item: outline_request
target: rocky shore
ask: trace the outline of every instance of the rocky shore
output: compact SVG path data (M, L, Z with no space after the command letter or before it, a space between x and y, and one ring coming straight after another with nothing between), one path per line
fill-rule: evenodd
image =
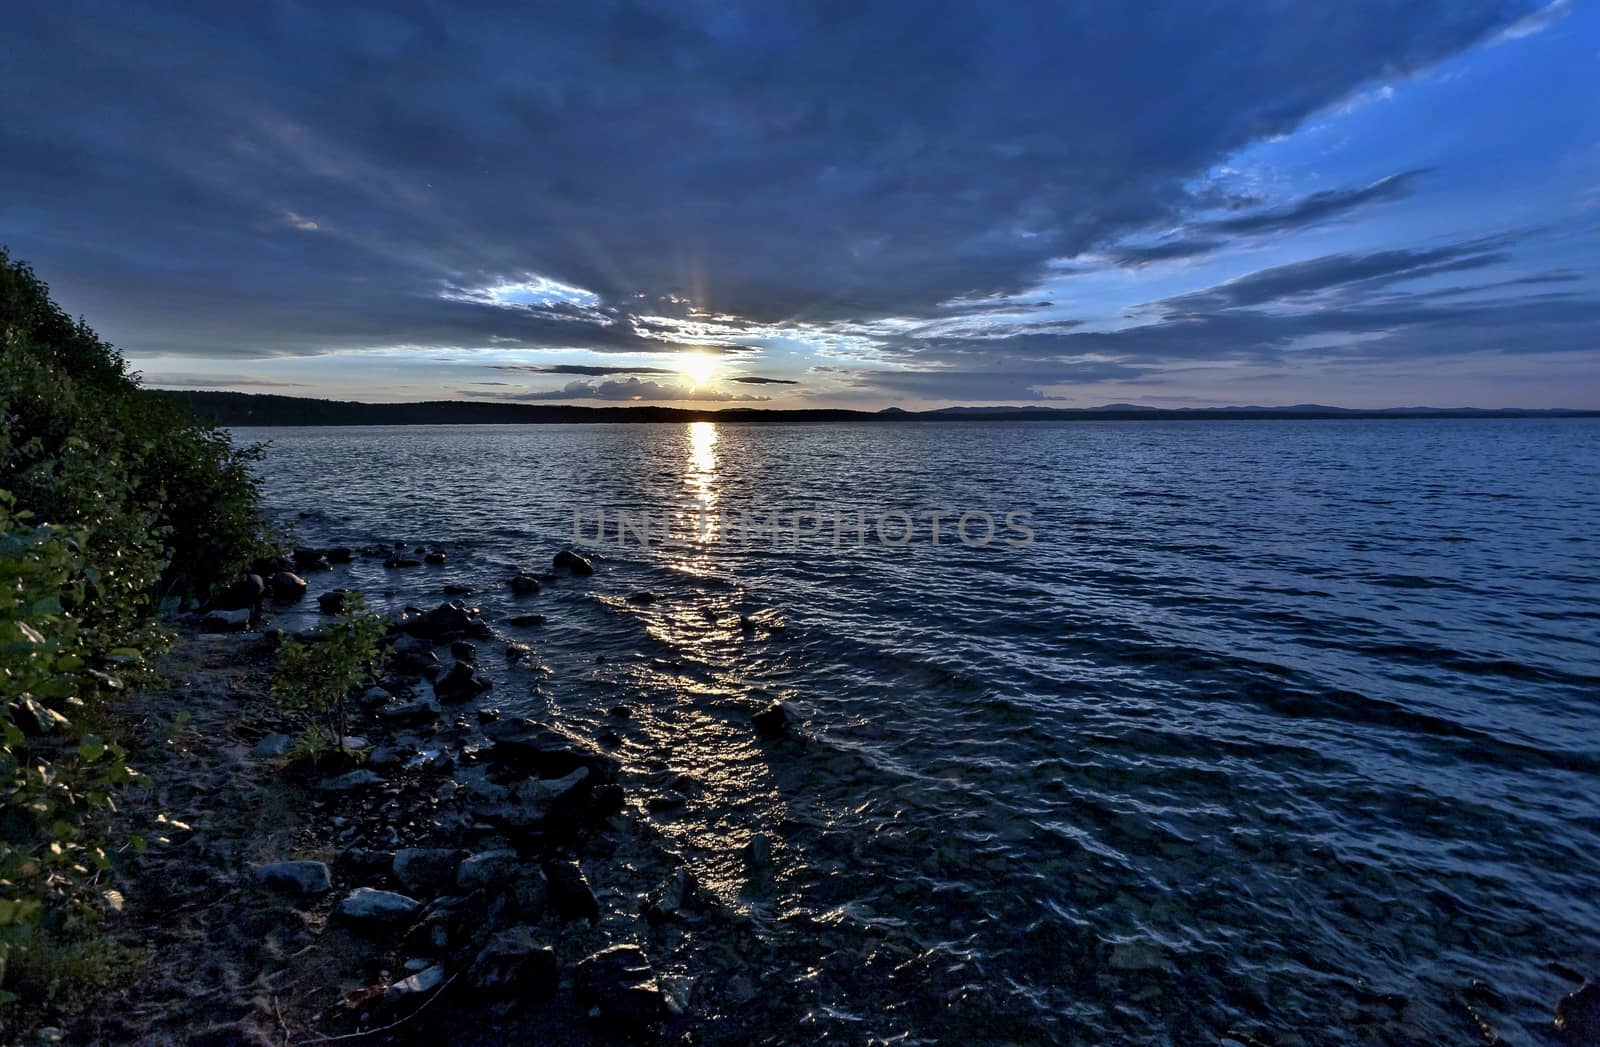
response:
M741 1042L750 1031L741 1018L759 994L757 937L737 913L723 909L636 812L622 786L615 731L589 738L563 722L501 715L482 663L492 657L520 661L532 653L460 598L391 616L385 678L350 702L351 755L296 760L290 724L267 689L281 635L252 606L261 596L296 601L312 588L286 567L281 573L243 586L208 615L194 618L167 660L168 686L131 699L124 711L150 786L132 817L157 842L119 871L127 912L108 929L136 957L114 993L63 1031L68 1042L237 1043L397 1042L447 1034L454 1043ZM544 576L522 575L508 584L588 583L589 561L563 552ZM775 707L755 714L749 730L777 745L792 729L790 713ZM306 569L348 551L299 550L295 566ZM753 868L772 861L764 839L744 855ZM381 548L356 553L383 556L398 570L405 551ZM342 598L334 591L319 594L323 611L338 611ZM783 1005L773 996L760 1008L768 1021ZM693 935L695 969L686 969L684 945Z

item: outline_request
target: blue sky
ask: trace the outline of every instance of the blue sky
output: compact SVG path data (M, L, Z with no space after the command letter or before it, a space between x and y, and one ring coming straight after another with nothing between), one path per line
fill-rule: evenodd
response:
M0 243L35 266L61 302L119 345L153 385L381 400L453 398L714 405L913 407L964 403L1600 407L1600 16L1592 3L1499 2L1190 3L1162 5L581 3L568 6L259 4L240 11L167 4L24 4L0 53Z

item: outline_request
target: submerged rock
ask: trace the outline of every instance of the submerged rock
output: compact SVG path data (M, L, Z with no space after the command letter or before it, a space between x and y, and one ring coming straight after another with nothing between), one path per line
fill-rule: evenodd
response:
M525 572L520 571L509 579L508 583L513 592L522 595L529 595L538 593L541 589L541 583L537 578Z
M293 550L292 560L297 570L331 570L331 562L324 550L312 548L303 547Z
M752 721L758 732L767 737L779 737L788 733L799 723L800 717L787 702L777 701L752 716Z
M627 603L638 605L649 605L654 603L658 598L656 594L646 591L631 593L627 598Z
M443 565L446 561L446 553L440 550L434 550L427 552L424 556L425 563L432 565Z
M246 575L239 581L225 589L213 602L214 608L219 610L258 609L268 590L267 584L261 575L252 573Z
M525 614L511 617L507 619L508 624L519 627L535 626L544 624L547 620L545 615L541 614Z
M574 972L574 993L580 1006L598 1011L600 1022L623 1033L641 1033L662 1021L667 1016L667 1003L642 950L636 945L616 945L594 954L579 963Z
M319 895L332 890L331 877L328 866L324 862L311 860L292 860L261 864L253 867L252 871L258 881L269 887L304 895Z
M561 550L553 556L552 564L557 569L564 569L577 576L587 576L592 575L594 571L591 561L580 555L570 550Z
M582 741L526 718L513 718L486 726L483 733L492 742L490 757L498 762L525 770L544 778L564 777L582 766L599 782L613 782L620 769L619 761Z
M463 702L492 688L492 682L467 662L457 661L446 674L435 682L434 689L440 701L455 703Z
M252 623L253 611L247 607L233 610L214 609L204 615L200 623L201 628L209 632L223 633L247 631Z
M1113 969L1127 971L1137 971L1159 969L1167 967L1167 954L1163 947L1157 943L1136 939L1115 944L1110 952L1109 963Z
M395 569L413 568L422 566L422 561L411 555L403 553L397 553L384 561L384 568Z
M557 915L571 919L586 919L592 923L599 919L599 903L581 869L576 861L558 859L546 862L543 867L548 883L548 895L551 908Z
M538 944L532 928L525 926L515 926L495 934L478 954L468 977L473 988L484 995L494 996L543 997L555 992L559 976L556 956L552 948Z
M1572 1047L1600 1047L1600 983L1587 982L1581 987L1561 1000L1556 1004L1554 1025Z
M323 613L332 614L341 614L345 612L351 594L348 589L338 588L321 594L317 598L319 608Z
M504 802L495 808L480 812L485 816L510 827L525 830L552 828L573 822L582 810L591 773L586 767L577 767L565 776L555 779L528 778L511 787Z
M414 898L395 892L366 887L355 890L339 902L334 911L342 919L362 927L373 928L389 928L407 922L417 914L422 905Z
M690 869L684 867L677 870L651 901L645 911L646 918L652 925L676 919L696 905L698 890L698 881Z

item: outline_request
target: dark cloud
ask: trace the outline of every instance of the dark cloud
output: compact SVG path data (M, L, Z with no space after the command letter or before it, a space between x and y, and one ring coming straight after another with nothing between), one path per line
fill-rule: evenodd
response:
M1137 268L1156 262L1193 257L1208 254L1224 246L1225 241L1214 239L1200 239L1180 237L1142 245L1121 245L1114 249L1110 256L1114 264L1126 268Z
M498 365L493 368L498 371L531 374L562 374L569 375L602 376L624 374L672 374L679 373L671 369L643 366L609 366L560 364L541 366L507 365Z
M289 388L304 387L306 383L267 380L243 375L215 375L184 373L142 373L140 378L143 385L152 388L184 389L252 387L273 388Z
M1248 144L1287 131L1371 82L1425 67L1508 28L1537 5L1499 0L1374 0L1282 10L1255 4L1084 5L897 2L803 5L612 2L350 6L285 3L151 6L93 0L10 11L0 89L0 216L14 252L35 262L67 303L132 352L276 356L391 346L597 349L638 353L702 345L725 351L759 324L860 322L938 314L943 303L1025 293L1051 263L1184 221L1196 203L1190 180ZM1252 233L1323 219L1406 190L1407 176L1216 223L1219 232ZM559 284L543 296L495 297L487 289L536 285Z
M574 381L559 389L535 390L512 394L493 394L493 398L528 402L588 399L610 401L690 401L749 402L766 401L767 397L733 393L712 388L692 388L679 384L668 384L631 377L623 380L609 380L597 383ZM461 395L482 396L486 394L463 390Z
M1488 352L1508 354L1582 352L1600 349L1594 333L1600 320L1600 300L1565 290L1520 294L1525 288L1569 284L1583 275L1564 269L1411 291L1401 289L1424 278L1490 267L1531 233L1515 233L1423 248L1332 255L1263 269L1201 291L1151 303L1141 311L1144 320L1112 330L1033 331L1009 337L918 337L914 331L884 341L880 351L907 369L819 372L846 375L853 388L950 400L1030 400L1048 385L1149 381L1192 365L1231 362L1271 368L1308 360L1355 366L1405 359Z
M796 385L801 384L794 380L755 376L734 376L725 380L744 384L761 385Z
M1195 228L1204 232L1231 234L1259 234L1297 229L1347 215L1372 203L1394 201L1409 196L1417 179L1428 173L1429 169L1416 169L1387 176L1364 187L1322 191L1305 196L1284 206L1197 224Z
M1430 169L1415 169L1387 176L1365 186L1321 191L1304 196L1281 206L1214 220L1192 222L1165 238L1152 242L1119 244L1108 252L1109 259L1119 267L1135 269L1158 262L1197 257L1210 254L1228 245L1230 237L1281 234L1306 228L1354 214L1372 204L1400 200L1412 194L1416 180L1429 173ZM1199 195L1196 202L1210 202L1210 196Z

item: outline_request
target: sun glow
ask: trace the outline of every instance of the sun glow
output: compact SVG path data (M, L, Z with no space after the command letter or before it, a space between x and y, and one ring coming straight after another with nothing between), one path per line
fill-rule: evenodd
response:
M709 384L715 377L717 369L717 360L713 355L701 353L686 353L679 356L677 367L690 381L693 387Z

